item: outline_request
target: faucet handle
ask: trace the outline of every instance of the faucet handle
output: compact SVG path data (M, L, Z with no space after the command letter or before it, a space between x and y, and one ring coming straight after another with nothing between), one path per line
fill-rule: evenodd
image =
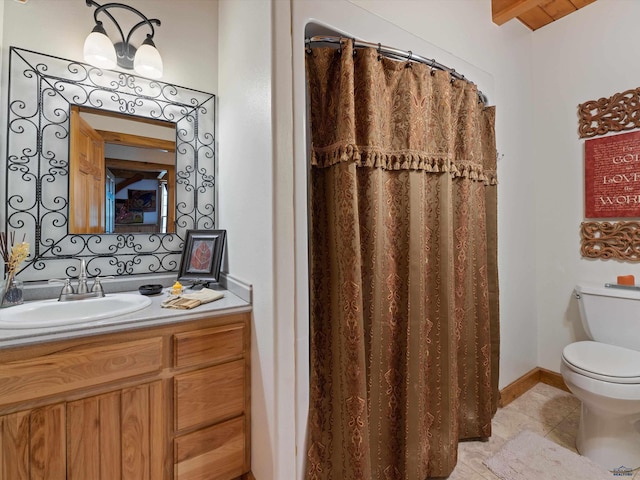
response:
M71 280L68 278L64 279L50 279L49 278L48 283L52 284L55 283L64 283L61 293L61 295L70 294L76 293L75 292L73 287L71 284Z
M100 282L100 278L98 277L97 276L91 289L92 294L93 293L98 293L100 297L104 296L104 291L102 286Z
M71 285L71 281L68 277L67 279L65 279L63 288L62 289L61 294L71 294L75 293L74 290L73 286Z
M75 294L74 288L71 284L71 280L68 278L65 279L50 279L49 278L48 283L52 284L53 283L64 283L63 287L59 295L59 300L65 296L66 295L70 295Z
M104 279L112 279L115 277L111 276L105 276L103 277L95 277L94 283L91 289L92 294L93 293L98 293L102 298L104 295L104 291L100 281Z

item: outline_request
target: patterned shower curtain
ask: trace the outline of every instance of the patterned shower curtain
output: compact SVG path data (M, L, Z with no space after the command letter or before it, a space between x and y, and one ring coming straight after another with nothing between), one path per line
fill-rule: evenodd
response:
M491 419L497 408L499 342L497 265L495 111L480 104L475 86L463 81L453 81L447 72L430 70L427 65L381 58L375 49L354 49L351 40L344 40L340 49L314 48L306 53L311 141L310 196L310 326L311 330L310 401L306 478L310 480L423 480L429 476L447 476L455 466L459 439L485 438L491 435Z

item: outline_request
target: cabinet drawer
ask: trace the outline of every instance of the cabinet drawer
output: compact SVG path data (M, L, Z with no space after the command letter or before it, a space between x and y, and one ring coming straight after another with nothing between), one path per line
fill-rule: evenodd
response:
M175 480L225 480L238 477L245 473L248 467L244 465L245 458L245 420L243 416L192 433L175 439Z
M244 375L245 363L243 359L207 368L192 372L175 376L175 425L176 431L207 424L211 424L217 421L239 415L243 413L245 399L244 384Z
M234 324L224 326L177 334L173 336L174 348L174 365L179 368L197 365L204 363L218 363L239 358L244 354L244 324Z
M162 337L145 339L115 344L102 344L82 345L59 352L28 359L11 362L0 365L0 404L4 405L39 398L135 376L160 371L162 367Z

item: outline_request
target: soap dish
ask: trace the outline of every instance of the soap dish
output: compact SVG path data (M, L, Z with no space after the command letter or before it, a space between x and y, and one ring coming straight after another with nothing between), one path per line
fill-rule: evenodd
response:
M159 284L149 284L147 285L143 285L139 287L139 290L140 294L145 295L154 295L158 294L162 292L163 286Z

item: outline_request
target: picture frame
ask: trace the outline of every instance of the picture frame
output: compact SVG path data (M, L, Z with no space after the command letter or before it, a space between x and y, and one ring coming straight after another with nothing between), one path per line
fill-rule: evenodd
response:
M115 199L114 224L128 224L143 223L144 217L143 210L139 209L134 209L130 208L129 201L126 199Z
M128 189L128 195L129 207L133 210L140 210L144 212L157 212L156 201L156 196L157 192L154 190L138 190Z
M219 283L220 272L223 254L226 242L226 230L187 230L178 275L178 281L186 283L201 284Z

